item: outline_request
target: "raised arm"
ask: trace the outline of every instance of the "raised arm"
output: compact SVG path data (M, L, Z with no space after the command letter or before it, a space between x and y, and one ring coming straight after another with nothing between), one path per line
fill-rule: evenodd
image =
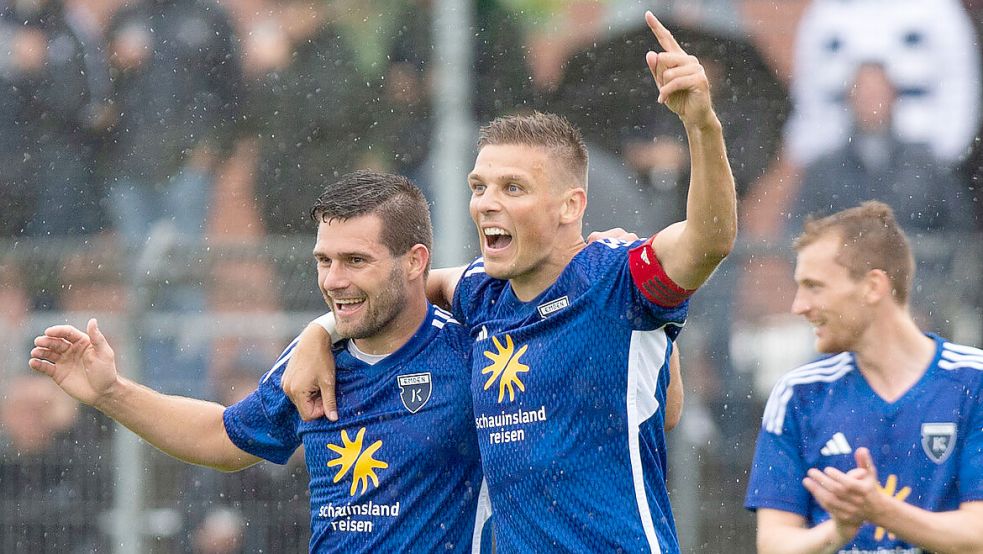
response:
M646 61L659 89L659 100L680 117L687 134L691 164L691 172L685 220L669 227L653 237L653 248L668 276L677 284L686 289L694 289L700 286L732 249L736 236L737 225L735 184L727 157L721 124L712 107L709 82L700 61L684 52L671 34L651 12L646 12L646 20L664 52L647 52Z
M260 459L239 449L227 435L223 419L224 407L215 403L189 398L162 394L119 375L116 368L114 352L94 319L89 319L86 333L72 326L62 325L47 328L44 335L36 337L29 364L31 368L48 376L69 395L101 411L167 454L186 462L210 467L224 471L235 471L257 463Z

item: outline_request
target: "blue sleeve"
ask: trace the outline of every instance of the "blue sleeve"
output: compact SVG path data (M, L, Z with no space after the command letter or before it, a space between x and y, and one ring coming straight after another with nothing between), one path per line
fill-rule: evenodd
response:
M301 443L297 430L300 420L296 409L282 390L280 381L289 357L289 347L271 371L263 376L256 391L234 405L227 408L224 413L224 422L227 434L235 445L244 451L264 459L280 464L285 464Z
M973 407L975 412L969 419L970 424L962 451L959 467L959 494L960 502L983 501L983 404L978 399Z
M451 308L452 314L455 319L469 329L472 314L471 309L474 304L474 294L483 280L487 279L484 267L483 258L479 257L472 261L466 268L462 276L456 285Z
M754 458L750 474L745 505L748 510L756 510L760 508L770 508L798 514L808 519L811 495L801 483L808 469L800 453L799 445L800 431L796 419L794 406L790 405L785 417L780 434L761 428L758 436Z

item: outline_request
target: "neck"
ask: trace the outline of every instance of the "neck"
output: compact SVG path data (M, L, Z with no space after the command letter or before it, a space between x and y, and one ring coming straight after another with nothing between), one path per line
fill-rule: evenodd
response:
M556 282L560 275L576 254L586 247L586 241L579 235L574 239L566 241L565 246L555 247L548 259L534 268L531 272L511 278L509 281L516 296L521 302L527 302L534 299Z
M426 317L428 307L425 296L421 294L408 297L406 305L399 311L394 319L383 329L371 336L353 340L357 348L365 354L376 355L391 354L407 343L414 335Z
M920 379L927 369L935 354L935 342L920 331L905 307L893 306L887 310L891 313L885 317L877 317L871 325L864 333L855 352L858 365L861 373L876 392L888 401L892 401L900 397Z

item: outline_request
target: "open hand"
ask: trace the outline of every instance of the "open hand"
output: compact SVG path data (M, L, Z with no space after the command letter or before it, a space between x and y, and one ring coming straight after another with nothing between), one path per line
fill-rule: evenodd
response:
M34 341L35 347L31 351L31 358L28 363L33 370L48 376L71 396L87 404L96 404L109 393L118 381L118 374L115 363L115 354L99 328L95 319L89 319L86 333L70 325L61 325L49 327L42 336L38 336Z

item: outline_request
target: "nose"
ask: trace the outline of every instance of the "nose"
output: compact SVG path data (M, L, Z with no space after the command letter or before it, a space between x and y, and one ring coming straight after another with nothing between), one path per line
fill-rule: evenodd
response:
M343 264L339 263L334 263L329 266L319 269L320 275L321 286L324 291L334 291L343 289L349 286L349 280Z
M479 195L473 193L471 200L471 208L474 213L488 213L500 210L501 204L496 187L489 186Z
M796 291L791 307L791 312L796 315L805 315L809 309L809 303L800 286Z

